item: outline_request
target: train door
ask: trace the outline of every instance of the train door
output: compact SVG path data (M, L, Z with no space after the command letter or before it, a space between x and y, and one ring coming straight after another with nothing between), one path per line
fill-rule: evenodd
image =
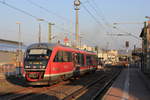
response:
M86 64L90 72L91 71L93 70L93 65L92 62L93 64L92 59L91 55L86 55Z
M55 69L57 69L57 73L55 70L55 73L59 74L59 77L64 78L64 79L72 76L72 71L73 67L72 60L72 53L71 52L63 51L58 51L54 59L54 62L52 66L55 66Z
M75 77L80 75L80 66L78 62L79 58L77 53L74 53L72 54L73 58L73 67L74 65L73 76Z

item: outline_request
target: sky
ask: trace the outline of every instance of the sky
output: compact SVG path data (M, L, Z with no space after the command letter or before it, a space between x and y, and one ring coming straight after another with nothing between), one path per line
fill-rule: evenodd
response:
M124 34L131 33L138 37L139 37L141 30L143 26L143 22L149 20L144 18L146 16L150 16L149 10L150 8L149 3L150 5L150 0L80 0L81 2L79 13L79 31L81 39L82 44L86 44L90 46L99 46L100 48L111 49L125 49L125 41L129 41L131 50L135 44L139 48L141 45L141 40L130 36L113 36L107 34ZM42 34L42 42L47 42L48 40L47 35L48 37L48 22L56 24L52 26L52 36L54 37L53 42L60 40L63 42L64 37L68 37L71 41L75 39L75 12L73 4L74 0L0 0L0 13L1 11L0 20L1 24L0 25L0 38L9 40L18 41L18 25L18 21L21 25L21 37L23 42L27 45L33 43L38 42L38 27L39 23L41 24ZM42 22L37 21L38 17L45 20ZM121 23L116 25L112 23Z

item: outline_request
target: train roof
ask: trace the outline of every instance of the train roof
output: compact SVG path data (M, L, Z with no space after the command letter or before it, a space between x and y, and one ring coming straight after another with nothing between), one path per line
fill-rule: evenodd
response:
M83 50L75 48L74 48L60 44L56 43L35 43L30 45L26 48L28 49L37 48L43 48L47 49L47 48L52 50L54 47L58 46L72 49L81 51L91 53L95 53L95 52Z
M27 49L38 48L45 48L52 49L56 46L58 46L69 47L61 44L55 43L35 43L33 44L32 44L27 47Z

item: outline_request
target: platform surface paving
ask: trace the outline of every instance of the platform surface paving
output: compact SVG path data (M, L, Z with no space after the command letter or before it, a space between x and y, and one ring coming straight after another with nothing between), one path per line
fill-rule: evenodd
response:
M103 98L102 100L150 100L150 91L147 87L145 83L140 75L143 74L137 69L139 68L126 68L125 70L124 68L120 75L115 81L111 87L107 92Z

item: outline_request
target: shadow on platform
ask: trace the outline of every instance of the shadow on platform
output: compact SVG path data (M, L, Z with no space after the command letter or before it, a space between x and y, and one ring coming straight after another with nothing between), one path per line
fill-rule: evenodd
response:
M56 96L50 95L49 94L44 94L44 93L32 93L32 94L26 96L25 94L16 94L16 93L12 93L7 95L6 94L0 92L0 100L10 100L15 98L15 100L17 100L17 98L15 98L15 96L24 95L24 96L22 96L21 100L26 100L27 99L27 100L61 100L57 97ZM10 95L11 97L9 97ZM18 99L20 99L19 97ZM9 98L8 97L9 97ZM24 97L25 97L25 98Z

